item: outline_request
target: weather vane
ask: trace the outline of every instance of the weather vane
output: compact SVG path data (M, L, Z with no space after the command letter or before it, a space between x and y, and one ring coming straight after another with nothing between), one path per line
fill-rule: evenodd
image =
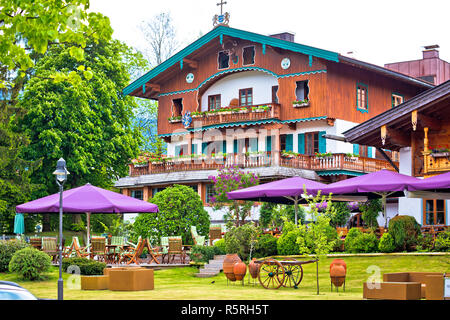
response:
M223 6L228 3L227 2L222 0L220 0L220 3L217 3L217 6L220 6L220 11L221 9L220 15L218 15L216 14L213 19L213 23L214 27L218 26L219 25L225 25L227 26L229 22L230 15L228 12L224 13L223 12Z

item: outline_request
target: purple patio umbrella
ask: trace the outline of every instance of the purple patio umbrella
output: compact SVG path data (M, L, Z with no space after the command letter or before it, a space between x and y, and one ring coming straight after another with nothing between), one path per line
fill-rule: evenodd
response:
M63 212L68 213L87 213L88 223L88 243L89 241L90 213L155 213L159 211L157 205L94 186L87 184L86 185L72 189L63 192ZM46 213L59 212L59 192L15 207L17 213Z
M323 194L342 195L366 195L368 199L381 198L383 202L385 222L387 227L386 202L387 197L392 197L392 198L405 196L405 192L410 184L420 181L419 179L392 171L384 169L376 172L344 180L330 184L323 188L321 188ZM310 191L315 192L320 189L313 189Z
M408 186L408 197L415 198L440 199L450 199L450 172L446 173L427 178L419 180L413 183Z

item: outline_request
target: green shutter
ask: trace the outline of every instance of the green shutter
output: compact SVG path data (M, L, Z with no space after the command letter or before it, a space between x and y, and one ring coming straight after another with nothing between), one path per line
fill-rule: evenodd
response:
M359 145L357 144L353 144L353 154L358 155L359 155Z
M250 152L257 152L258 150L258 138L250 138L249 141L249 146Z
M305 154L305 135L303 132L302 134L298 134L298 153L301 154Z
M266 136L266 152L271 152L272 142L272 136Z
M326 131L322 131L318 133L319 137L318 136L319 143L319 153L326 153L326 138L325 138L322 136L326 134Z
M368 147L368 157L371 158L375 158L375 148L373 147Z
M178 157L180 155L181 151L181 146L175 146L175 156Z
M197 154L197 144L192 143L191 150L192 150L192 154Z
M223 153L227 153L227 142L225 139L222 144L222 151Z
M293 151L293 134L287 134L286 137L286 151Z
M208 142L203 142L202 145L202 154L205 154L206 156L207 152Z
M233 151L236 155L238 152L238 140L235 139L233 142Z

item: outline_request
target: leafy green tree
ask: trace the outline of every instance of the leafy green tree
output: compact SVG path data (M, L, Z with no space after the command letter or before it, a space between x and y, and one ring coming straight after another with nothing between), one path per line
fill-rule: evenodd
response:
M209 232L210 220L209 215L204 208L200 196L190 187L183 185L174 185L173 187L169 187L158 193L148 201L157 205L159 209L159 213L147 213L139 214L133 225L133 237L137 238L138 236L147 237L154 243L159 243L161 237L166 236L182 236L183 244L193 244L193 240L191 236L191 226L196 226L198 234L207 236Z
M40 74L49 78L36 77L29 80L19 104L28 113L14 122L16 131L26 133L31 141L22 151L23 158L30 161L42 160L42 167L30 174L33 182L42 186L39 193L35 193L34 198L58 192L53 173L56 161L61 157L65 158L70 174L65 188L77 187L88 183L105 188L111 188L114 180L127 174L127 163L139 153L140 133L131 127L130 120L135 103L132 97L119 94L129 81L127 66L123 61L125 55L129 56L131 49L118 41L112 40L107 42L88 43L84 50L88 53L83 65L71 56L69 47L54 48L38 61L34 69ZM71 74L72 82L56 81L49 76L73 68L86 72L81 76L76 73ZM44 232L48 229L44 225Z
M373 200L368 200L367 202L360 204L360 209L362 213L362 218L368 227L375 229L378 227L377 217L379 216L379 213L383 211L383 208L382 203L380 199L371 199Z

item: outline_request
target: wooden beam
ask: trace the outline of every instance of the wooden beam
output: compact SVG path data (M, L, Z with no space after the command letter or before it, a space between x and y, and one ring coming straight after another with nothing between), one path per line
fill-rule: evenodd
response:
M151 84L149 83L148 82L147 87L152 89L152 90L156 92L160 92L161 91L160 86L161 85L155 84Z
M377 147L376 149L380 152L382 156L386 159L397 172L399 172L399 169L389 156L386 154L382 148Z
M434 131L438 131L441 129L442 125L441 121L438 120L429 116L424 115L419 113L418 116L418 124L423 128L428 127L430 131L431 130Z
M404 147L410 146L411 141L410 140L410 136L405 136L405 133L395 130L396 129L387 128L387 138L391 144L397 145L403 147Z
M197 69L198 67L198 62L194 60L185 58L183 60L187 65L193 69Z

